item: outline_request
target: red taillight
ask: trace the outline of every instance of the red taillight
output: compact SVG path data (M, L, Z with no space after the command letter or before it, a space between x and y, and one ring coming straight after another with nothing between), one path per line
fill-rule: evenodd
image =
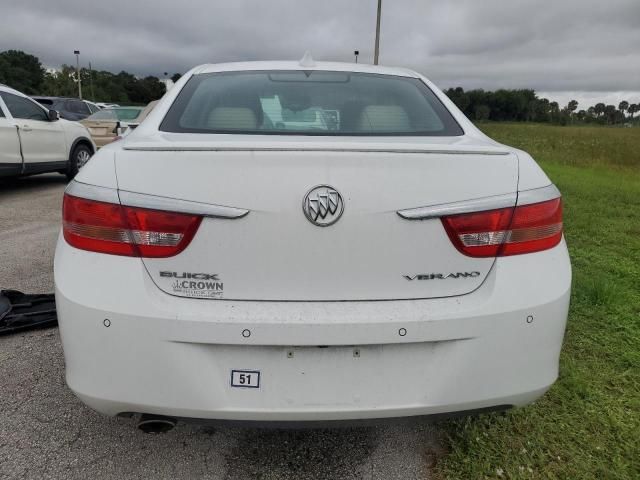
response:
M458 250L463 254L474 257L485 257L504 256L535 252L551 248L558 244L562 237L563 226L562 221L562 205L560 197L549 201L509 208L443 217L442 222L449 237Z
M79 249L116 255L150 257L160 258L176 255L186 248L195 234L201 222L200 216L131 207L80 198L65 194L63 204L63 232L65 240L71 245Z

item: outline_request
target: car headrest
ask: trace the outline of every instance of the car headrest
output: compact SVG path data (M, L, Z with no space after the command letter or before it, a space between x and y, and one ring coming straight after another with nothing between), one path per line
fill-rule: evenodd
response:
M251 109L247 107L217 107L212 110L208 118L207 127L214 130L225 130L229 129L250 130L256 130L258 126L257 118L255 112Z
M361 112L357 128L361 131L411 131L411 126L408 114L402 107L395 105L368 105Z

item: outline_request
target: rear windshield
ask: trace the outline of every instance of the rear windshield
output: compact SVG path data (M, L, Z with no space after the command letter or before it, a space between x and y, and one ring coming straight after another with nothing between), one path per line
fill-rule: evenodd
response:
M107 109L100 110L86 118L89 120L96 120L121 121L134 120L140 115L142 108L109 108Z
M161 124L160 130L168 132L352 136L369 135L455 136L464 134L461 127L431 90L420 79L384 75L344 72L314 71L255 71L200 74L192 77L179 94Z
M34 98L36 101L42 105L49 106L53 105L54 101L52 99Z

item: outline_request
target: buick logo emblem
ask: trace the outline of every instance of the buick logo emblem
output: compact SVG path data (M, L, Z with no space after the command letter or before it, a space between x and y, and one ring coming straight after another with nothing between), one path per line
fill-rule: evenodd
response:
M311 189L305 196L303 202L303 211L307 219L315 225L323 227L331 225L338 221L344 210L344 205L342 197L338 191L327 185L320 185Z

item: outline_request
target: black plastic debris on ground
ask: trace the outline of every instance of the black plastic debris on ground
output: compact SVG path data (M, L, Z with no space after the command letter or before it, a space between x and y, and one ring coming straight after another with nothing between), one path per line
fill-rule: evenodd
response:
M4 335L32 329L52 327L58 325L54 294L27 294L14 290L0 290L0 335Z

